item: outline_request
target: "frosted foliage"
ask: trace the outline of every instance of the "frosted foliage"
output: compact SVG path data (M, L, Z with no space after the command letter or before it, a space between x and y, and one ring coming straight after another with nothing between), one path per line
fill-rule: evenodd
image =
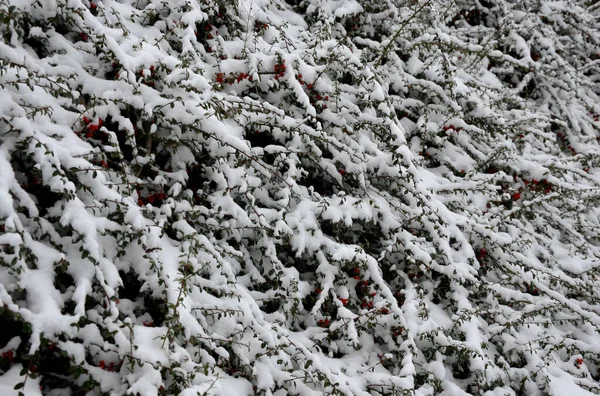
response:
M600 45L598 1L283 0L0 0L0 393L32 395L253 395L583 395L600 392Z

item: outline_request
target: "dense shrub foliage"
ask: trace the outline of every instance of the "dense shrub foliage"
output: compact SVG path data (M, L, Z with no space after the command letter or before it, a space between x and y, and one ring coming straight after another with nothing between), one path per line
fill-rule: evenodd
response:
M600 64L599 3L576 0L285 0L0 0L0 388L5 393L68 395L556 395L600 393Z

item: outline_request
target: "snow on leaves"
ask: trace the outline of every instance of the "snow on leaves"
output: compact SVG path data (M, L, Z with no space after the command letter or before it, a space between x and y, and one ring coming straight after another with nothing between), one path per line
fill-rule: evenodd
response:
M598 286L600 178L597 10L593 5L521 2L365 1L54 1L46 4L11 1L0 3L0 333L0 383L43 392L59 389L127 395L174 394L552 394L570 385L600 391Z

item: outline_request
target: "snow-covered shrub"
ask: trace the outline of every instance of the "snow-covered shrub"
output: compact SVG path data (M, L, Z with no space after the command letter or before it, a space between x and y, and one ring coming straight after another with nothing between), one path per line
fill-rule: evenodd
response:
M0 0L0 353L0 385L27 394L219 395L360 394L532 395L600 390L600 309L598 271L600 263L600 129L598 4L577 1L313 0L174 0L30 1Z

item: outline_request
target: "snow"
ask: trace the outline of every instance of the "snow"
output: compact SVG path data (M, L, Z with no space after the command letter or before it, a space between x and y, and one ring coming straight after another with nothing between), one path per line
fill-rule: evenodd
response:
M561 395L584 396L595 395L595 393L589 391L580 386L575 378L567 373L558 369L552 369L552 367L549 371L550 386L549 386L551 394L556 396Z
M90 393L158 395L339 394L491 395L592 393L598 386L600 223L598 205L600 138L597 48L598 11L571 3L543 1L535 10L505 2L464 4L323 0L288 1L242 0L236 3L169 1L58 1L43 6L11 0L0 7L3 16L13 4L16 12L0 28L0 321L0 394L14 394L23 366L30 370L24 394L69 394L80 390L89 379ZM58 380L48 361L70 368Z
M0 391L2 395L11 396L17 396L21 392L28 396L32 396L43 395L40 390L39 381L34 379L28 378L25 386L18 390L14 389L16 385L24 381L24 377L19 374L22 368L23 367L14 366L0 376Z

